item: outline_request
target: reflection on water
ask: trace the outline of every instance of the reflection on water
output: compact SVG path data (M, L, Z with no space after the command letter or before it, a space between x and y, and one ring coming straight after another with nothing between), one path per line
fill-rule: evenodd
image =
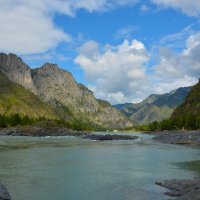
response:
M185 168L184 169L192 171L197 172L200 177L200 160L194 160L196 161L192 161L180 163L177 163L175 164L181 168Z
M189 161L200 160L200 149L197 147L189 147L155 143L150 140L151 136L140 134L143 140L135 141L92 141L79 139L71 137L50 138L12 137L0 137L0 180L4 182L8 187L12 195L14 200L59 200L63 199L70 200L126 200L163 200L168 198L163 195L164 189L153 183L157 180L176 178L191 178L198 175L198 171L193 167L199 165L198 161L191 163ZM193 168L185 167L185 162L190 164Z

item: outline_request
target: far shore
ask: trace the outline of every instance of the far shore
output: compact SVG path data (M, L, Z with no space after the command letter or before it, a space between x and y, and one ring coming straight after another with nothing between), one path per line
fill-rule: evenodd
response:
M113 133L114 134L108 133L104 135L95 133L87 131L78 131L69 129L61 125L47 124L43 125L34 125L24 126L20 126L5 128L0 129L0 136L27 136L36 137L55 136L73 136L78 137L84 139L97 140L101 141L108 140L135 140L139 138L138 136L132 135L119 134Z
M121 134L117 134L118 132L105 132L106 134L104 135L87 131L78 131L69 129L62 125L60 125L49 123L41 123L43 124L38 124L23 126L10 127L6 128L1 128L0 131L0 136L30 136L34 137L55 136L72 136L79 137L84 139L99 140L134 140L139 138L137 135L138 131L133 135L128 135L122 134L126 131L119 131L119 133L122 132ZM200 130L196 130L192 131L188 130L179 130L169 131L165 130L167 131L159 131L143 132L146 134L150 134L155 136L151 139L157 142L170 144L187 145L200 145ZM131 132L127 131L129 133L133 133L135 132Z

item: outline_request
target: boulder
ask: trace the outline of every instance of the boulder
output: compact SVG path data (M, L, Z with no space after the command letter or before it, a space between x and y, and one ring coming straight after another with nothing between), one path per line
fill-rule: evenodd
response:
M0 183L0 200L11 200L11 197L7 189L4 185Z

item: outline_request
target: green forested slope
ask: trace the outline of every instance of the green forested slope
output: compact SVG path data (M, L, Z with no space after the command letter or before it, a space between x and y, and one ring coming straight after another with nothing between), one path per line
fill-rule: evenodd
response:
M127 104L123 104L115 105L115 107L128 117L134 122L139 125L143 124L147 124L151 123L155 121L161 121L170 117L176 107L180 105L180 104L184 102L186 96L187 96L191 89L191 87L185 87L183 88L178 88L178 89L166 94L158 95L154 94L145 99L140 103L134 104L129 103Z
M184 129L195 130L200 129L200 81L194 86L193 86L190 92L187 96L185 100L181 105L176 108L169 119L161 121L162 122L154 122L145 127L148 130L177 130Z
M199 82L194 86L193 86L191 91L187 97L186 98L185 102L175 109L175 110L172 115L173 118L175 118L179 116L187 115L191 115L200 116L200 79Z
M26 116L26 115L32 118L45 117L43 118L52 119L56 119L58 118L54 110L49 106L42 102L39 98L29 91L25 89L21 86L12 82L4 75L0 72L0 114L3 115L9 116L17 113L21 116Z
M185 102L175 109L172 115L171 120L172 121L179 127L181 127L181 126L188 129L200 129L200 79L199 82L194 86L193 86L191 91L187 97L186 98Z

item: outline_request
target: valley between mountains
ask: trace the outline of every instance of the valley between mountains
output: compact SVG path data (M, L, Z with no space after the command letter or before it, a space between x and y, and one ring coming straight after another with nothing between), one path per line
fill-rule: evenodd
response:
M65 124L68 128L78 130L116 130L114 129L126 130L131 129L136 126L150 125L146 130L181 129L184 127L191 129L195 129L199 127L199 87L199 83L193 87L189 87L179 88L169 93L163 94L152 94L140 103L134 104L132 103L120 104L112 106L109 102L95 98L93 92L83 85L76 82L72 74L66 70L59 68L57 64L45 63L40 67L32 69L19 57L14 54L8 54L0 53L0 104L1 126L14 125L18 124L11 121L21 121L17 118L21 118L28 123L44 120L52 120L61 124ZM190 119L193 119L191 123L187 121ZM5 123L6 120L12 122ZM170 121L176 122L175 124Z

